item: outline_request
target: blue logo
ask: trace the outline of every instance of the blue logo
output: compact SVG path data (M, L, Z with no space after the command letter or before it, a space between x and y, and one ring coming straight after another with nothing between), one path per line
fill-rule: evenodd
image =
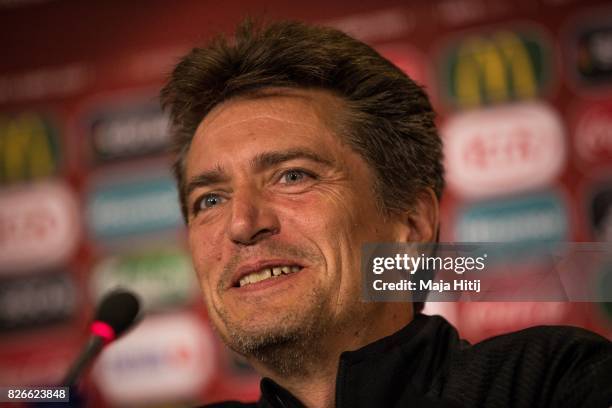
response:
M519 197L511 197L500 200L482 202L466 209L458 221L456 232L456 240L462 242L494 242L515 243L530 249L538 245L559 242L568 239L569 229L565 206L558 194L548 193L540 193L532 195Z
M178 203L178 194L173 180L168 175L159 177L126 182L99 185L90 195L88 199L88 212L87 217L89 228L95 238L103 239L133 237L138 235L158 233L178 228L183 224Z

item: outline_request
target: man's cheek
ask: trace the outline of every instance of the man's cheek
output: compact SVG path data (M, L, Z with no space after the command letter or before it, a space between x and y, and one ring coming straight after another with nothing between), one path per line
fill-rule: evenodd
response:
M327 191L319 190L310 192L299 197L286 200L276 208L277 214L285 227L298 228L304 232L314 232L319 234L334 224L338 223L345 206L342 202L343 198L336 191Z
M202 235L191 231L190 231L188 240L189 244L189 249L192 256L192 262L198 277L203 282L210 274L212 266L220 264L222 258L222 254L219 248L216 248L216 241L204 240L197 238Z
M205 297L208 297L207 293L208 291L207 287L208 288L209 286L203 273L201 273L196 267L196 274L198 281L200 289L200 290Z
M200 266L197 270L197 276L200 283L200 286L203 291L208 294L214 288L215 282L215 275L211 267L211 263L204 261L198 266Z
M211 283L211 277L210 268L211 262L209 262L201 251L192 248L191 251L192 259L192 263L194 271L198 280L199 286L204 295L208 295L210 291Z

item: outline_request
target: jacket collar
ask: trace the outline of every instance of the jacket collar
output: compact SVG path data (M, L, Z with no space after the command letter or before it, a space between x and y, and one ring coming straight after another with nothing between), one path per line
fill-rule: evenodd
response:
M397 406L401 405L422 406L431 405L432 401L424 397L434 382L442 373L453 352L463 346L455 329L444 319L438 316L429 316L417 314L407 326L392 335L378 340L357 350L341 353L336 384L336 408L348 407ZM264 378L261 383L262 395L258 405L262 407L284 408L303 407L302 403L287 391L270 379Z

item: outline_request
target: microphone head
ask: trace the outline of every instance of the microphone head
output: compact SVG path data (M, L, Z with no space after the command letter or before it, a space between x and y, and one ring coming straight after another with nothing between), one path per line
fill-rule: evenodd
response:
M117 289L104 296L98 307L95 317L95 321L105 323L113 329L115 338L119 336L134 323L140 309L140 303L137 297L131 292L124 289Z

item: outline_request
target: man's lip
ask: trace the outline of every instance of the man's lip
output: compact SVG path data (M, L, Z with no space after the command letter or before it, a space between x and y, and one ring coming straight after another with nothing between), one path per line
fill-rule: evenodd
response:
M261 270L266 268L270 268L276 266L298 266L301 268L305 267L304 263L295 260L283 259L266 259L253 262L249 262L248 264L244 264L237 269L233 276L231 282L230 287L240 287L239 283L242 278L250 274Z

